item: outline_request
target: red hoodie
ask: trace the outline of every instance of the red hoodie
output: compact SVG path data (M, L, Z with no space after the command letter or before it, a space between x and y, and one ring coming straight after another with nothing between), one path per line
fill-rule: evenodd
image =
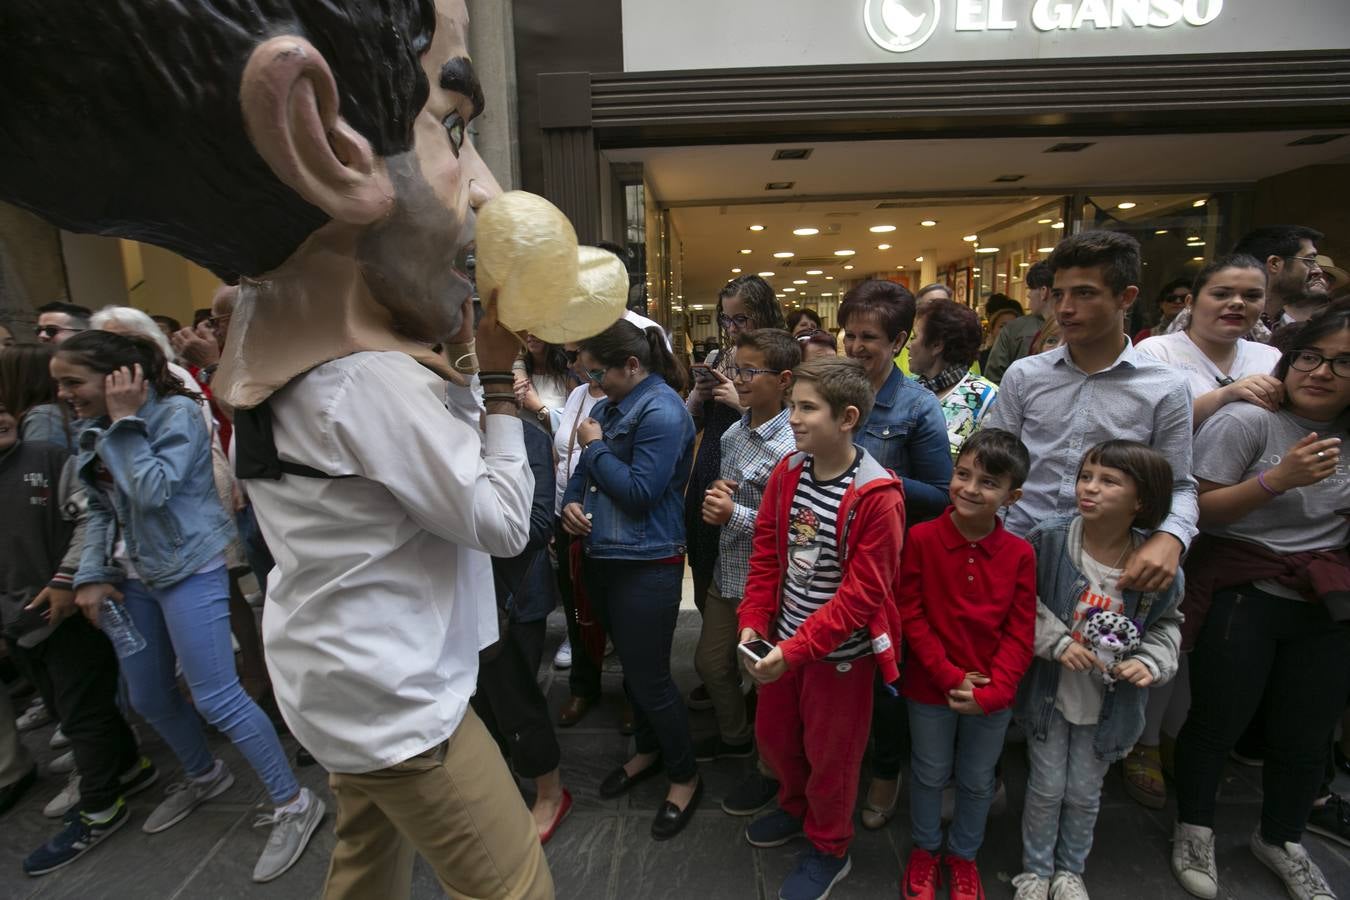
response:
M974 699L987 714L1012 706L1020 681L1032 662L1037 599L1035 552L1028 542L1007 532L997 519L994 530L980 541L970 542L955 528L950 507L937 519L919 524L910 529L903 555L899 604L908 651L901 683L903 696L925 704L946 706L948 691L959 686L968 672L977 671L991 678L990 684L974 689Z
M807 618L792 637L778 644L790 668L820 659L831 653L860 628L868 629L879 670L888 685L898 678L898 644L900 637L900 620L896 597L905 522L903 483L859 447L861 457L857 473L842 498L837 517L843 579L834 597ZM774 621L781 606L783 577L787 570L789 509L808 454L797 452L780 461L769 478L756 521L748 580L738 612L740 629L750 628L772 642Z

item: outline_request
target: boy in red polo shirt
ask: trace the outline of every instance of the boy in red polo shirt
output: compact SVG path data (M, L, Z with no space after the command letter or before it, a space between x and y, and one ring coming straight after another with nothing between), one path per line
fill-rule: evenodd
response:
M996 513L1018 500L1029 466L1028 450L1012 433L995 428L977 432L965 443L957 459L949 491L951 505L938 519L916 525L907 534L901 568L899 603L907 655L900 686L908 702L912 748L911 822L913 847L906 868L904 897L908 900L933 900L939 883L942 790L955 776L956 804L941 863L950 884L950 900L984 900L975 860L995 791L996 771L1019 682L1032 661L1037 596L1035 558L1031 545L1006 531Z

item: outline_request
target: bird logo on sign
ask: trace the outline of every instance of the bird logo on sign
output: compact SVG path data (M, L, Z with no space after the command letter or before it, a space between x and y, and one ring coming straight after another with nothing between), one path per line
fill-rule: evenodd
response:
M882 49L892 52L908 52L924 44L936 30L940 14L940 0L865 0L864 23L870 38Z

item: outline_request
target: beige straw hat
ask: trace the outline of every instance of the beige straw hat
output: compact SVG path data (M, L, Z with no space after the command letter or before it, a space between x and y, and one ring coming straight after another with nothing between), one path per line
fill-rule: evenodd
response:
M476 232L476 272L479 294L485 302L496 289L499 320L511 330L528 332L545 341L557 344L593 337L617 321L625 312L629 283L628 274L622 262L611 252L588 246L578 246L576 232L562 211L541 196L522 191L511 191L489 201L478 214Z

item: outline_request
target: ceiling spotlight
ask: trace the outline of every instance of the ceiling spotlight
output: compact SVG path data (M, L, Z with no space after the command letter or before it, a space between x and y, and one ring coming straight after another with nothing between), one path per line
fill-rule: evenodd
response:
M834 293L830 292L823 292L819 295L822 297L832 297Z
M939 223L935 220L929 219L924 219L919 224L924 227L934 227Z
M889 244L884 243L877 245L877 250L882 251L891 249L891 245Z
M920 263L924 262L924 258L923 256L919 256L915 258L915 262Z
M975 249L976 253L985 254L998 253L1000 248L996 247L982 246Z
M1045 247L1041 247L1037 248L1037 252L1045 254L1053 252L1055 248L1052 246Z
M896 230L896 226L892 225L886 225L875 225L870 227L869 231L873 233L888 233Z
M1201 256L1196 256L1192 258L1192 261L1203 261L1205 257Z
M1167 234L1169 230L1164 228L1165 229L1159 229L1155 230L1155 235L1163 235Z
M1135 208L1137 205L1137 203L1130 201L1125 201L1118 204L1117 208L1121 210L1127 210Z
M772 277L776 274L771 271L764 271L757 273L759 277L765 278Z
M843 249L834 251L834 255L840 257L848 257L854 255L856 251L849 249Z
M974 272L972 277L977 279L981 277L981 273L977 271L978 272Z
M852 264L843 266L844 271L845 270L851 270L855 267Z
M739 252L744 255L747 255L752 253L752 249L741 249Z
M742 272L742 269L738 267L734 267L730 270L734 274L738 274Z
M794 257L794 253L790 251L781 251L773 253L774 258L781 259L786 259Z
M786 287L782 289L785 293L796 292L797 289L794 287Z
M1037 220L1037 224L1043 224L1041 225L1051 224L1053 220L1049 218L1043 218Z
M1195 208L1199 208L1204 207L1207 203L1207 199L1199 199L1194 201L1192 205Z
M801 228L793 229L793 234L797 236L812 236L819 233L819 229L812 227L805 227Z
M817 269L806 270L806 275L819 275L823 274L823 270Z
M963 236L962 240L966 242L974 242L978 241L978 235L971 234L969 235Z
M1060 221L1052 224L1051 227L1053 229L1063 229L1065 226L1064 222Z
M1019 263L1019 267L1025 268L1030 266L1031 264L1027 262L1024 261Z
M834 276L827 276L829 275L825 276L825 280L834 280Z
M761 224L753 224L747 227L749 231L756 232L764 231L765 227Z
M809 282L805 279L797 279L793 281L793 285L803 285Z

